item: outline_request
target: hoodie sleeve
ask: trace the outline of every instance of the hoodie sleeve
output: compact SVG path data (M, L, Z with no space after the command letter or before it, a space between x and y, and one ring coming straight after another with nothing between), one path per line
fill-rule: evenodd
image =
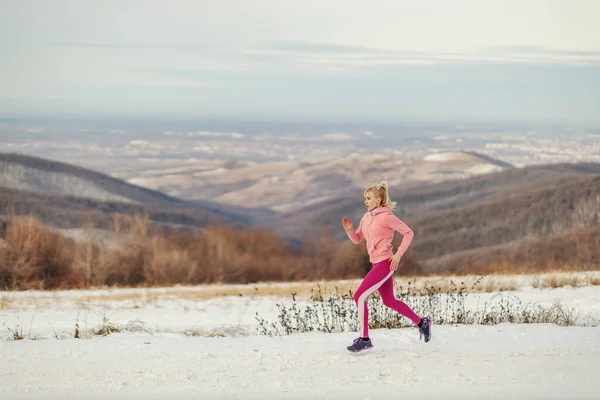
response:
M362 218L356 231L352 229L346 232L351 241L356 244L360 243L363 238L362 227Z
M397 251L400 256L404 255L410 244L414 236L414 233L411 228L402 221L396 216L392 213L385 215L385 224L389 227L402 234L403 235L403 239Z

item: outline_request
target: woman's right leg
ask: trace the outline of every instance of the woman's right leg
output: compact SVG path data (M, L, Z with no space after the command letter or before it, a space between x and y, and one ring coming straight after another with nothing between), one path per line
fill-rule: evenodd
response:
M354 295L354 300L358 310L358 316L361 329L361 338L368 338L368 320L369 314L366 302L367 298L376 291L390 278L393 273L389 268L389 263L386 268L385 263L376 263L371 270L365 277Z
M380 286L379 291L383 304L388 307L393 309L397 312L409 319L416 325L421 321L421 317L416 314L407 304L395 297L394 290L394 282L392 276Z
M430 317L426 317L422 318L415 313L407 304L395 297L394 290L394 284L393 279L391 276L378 288L384 305L395 310L396 311L409 319L416 325L417 325L421 334L425 338L425 342L429 342L431 338L431 321Z

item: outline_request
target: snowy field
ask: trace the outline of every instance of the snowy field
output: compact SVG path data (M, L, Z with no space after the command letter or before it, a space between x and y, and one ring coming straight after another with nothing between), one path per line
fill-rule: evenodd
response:
M0 398L5 399L307 399L355 399L422 398L467 399L598 399L600 391L600 327L575 326L562 327L551 324L434 325L432 342L424 344L415 328L370 330L375 348L359 354L348 353L345 348L357 334L352 332L326 334L315 332L271 337L258 335L256 315L275 322L278 314L277 303L291 303L290 295L231 295L211 297L202 294L208 287L193 288L127 289L50 292L0 292ZM519 278L517 288L503 295L514 295L525 302L531 301L549 305L559 298L566 307L577 309L580 320L600 319L600 286L565 287L541 289L533 287L531 278ZM469 305L474 307L497 293L470 294ZM101 328L119 327L121 331L104 336L96 334ZM17 331L25 340L13 340ZM76 325L81 339L74 339ZM290 283L279 287L294 289Z

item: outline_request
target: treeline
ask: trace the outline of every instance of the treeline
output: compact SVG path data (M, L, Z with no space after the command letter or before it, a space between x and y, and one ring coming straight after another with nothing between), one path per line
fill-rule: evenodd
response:
M573 231L566 234L540 238L530 238L514 243L493 246L460 252L441 258L424 262L421 267L426 271L433 271L441 275L460 275L464 274L483 273L491 274L495 273L510 274L536 273L560 270L565 271L581 271L600 270L600 225Z
M327 237L316 236L297 251L291 251L287 243L265 230L223 226L211 226L201 231L163 231L149 229L151 224L147 216L115 216L113 227L107 240L99 236L94 226L89 225L84 236L75 241L44 225L34 217L16 217L2 226L0 246L0 287L4 290L102 287L100 286L142 286L214 283L246 283L264 281L289 281L352 278L362 277L369 265L364 246L348 243L336 244Z
M407 222L414 229L417 240L414 245L413 249L420 259L437 258L455 253L522 241L526 239L548 238L595 226L600 225L600 176L575 178L556 186L550 186L543 189L537 188L528 192L526 189L516 192L498 194L494 197L453 210L445 210L414 218L407 218Z
M203 230L187 231L153 229L147 216L137 215L133 217L115 215L112 228L107 237L102 237L91 223L77 240L70 239L32 217L17 217L0 225L0 289L5 290L82 288L112 286L132 287L183 284L187 285L217 283L251 283L263 281L307 281L362 278L371 267L364 243L355 245L350 242L335 242L331 232L316 232L298 249L291 249L287 243L267 230L234 227L225 225L211 226ZM551 270L600 270L600 225L560 236L527 240L517 244L501 245L464 252L432 261L422 262L415 258L413 249L409 249L397 274L410 276L425 275L509 273L532 273ZM394 249L398 246L402 238L398 235L394 242Z

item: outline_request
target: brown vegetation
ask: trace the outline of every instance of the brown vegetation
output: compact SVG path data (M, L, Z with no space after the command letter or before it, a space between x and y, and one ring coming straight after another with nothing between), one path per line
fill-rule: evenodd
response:
M287 243L267 230L234 227L222 225L208 227L205 231L152 230L150 218L139 215L132 217L115 215L109 240L105 241L97 237L93 225L88 226L87 236L77 241L68 239L31 217L17 217L8 222L0 235L0 288L9 290L30 289L78 288L110 286L156 286L180 284L247 283L274 281L311 281L362 278L370 266L364 243L356 246L350 242L336 243L328 232L318 232L298 251L291 250ZM459 254L445 259L423 263L414 258L412 249L405 256L398 276L507 273L529 273L552 270L591 270L600 268L600 227L592 227L564 236L529 241L512 247L501 246ZM398 246L402 238L397 236L394 245Z
M574 231L596 226L600 223L600 176L570 179L557 187L501 195L454 210L433 213L417 218L412 218L407 222L414 229L417 240L413 249L420 259L435 258L462 251L510 243L527 239L545 238L560 235L566 235Z
M15 220L8 224L2 238L3 242L0 251L0 287L7 289L13 289L22 288L25 283L27 286L34 285L49 287L70 287L78 285L77 278L74 274L71 266L73 255L76 249L75 243L66 239L60 235L52 232L46 228L37 220L33 218Z
M364 210L359 192L355 200L340 199L301 210L294 215L272 213L262 219L248 211L179 201L106 178L106 190L134 198L138 203L107 202L72 196L0 188L0 209L7 213L0 216L0 289L96 287L108 285L127 286L216 283L250 283L262 281L293 281L361 278L370 267L364 244L354 245L348 241L339 221L347 214L357 223ZM577 164L512 169L468 180L409 188L392 197L400 203L397 213L416 233L399 275L410 276L426 275L509 274L559 270L600 270L600 164ZM87 237L76 242L58 234L54 228L69 228L87 226ZM97 229L109 230L108 242L97 236ZM293 242L284 238L283 231L298 233ZM42 167L55 171L64 166L51 163ZM100 176L77 175L95 181ZM394 247L403 239L397 234Z
M565 234L539 238L527 239L509 244L490 246L483 248L460 252L438 259L421 263L423 270L439 274L492 273L503 274L514 274L558 271L585 271L600 270L600 224L588 228L578 229Z
M237 228L226 226L212 226L203 231L188 231L150 232L151 223L146 215L132 217L117 215L114 219L111 242L105 242L96 237L92 225L85 240L75 242L51 230L32 217L13 218L7 225L2 236L3 242L0 248L0 288L12 290L34 288L42 289L111 286L143 286L212 283L244 283L264 281L282 281L332 279L361 276L368 266L364 246L355 246L350 243L335 245L330 241L317 240L298 252L291 252L286 243L265 230Z

